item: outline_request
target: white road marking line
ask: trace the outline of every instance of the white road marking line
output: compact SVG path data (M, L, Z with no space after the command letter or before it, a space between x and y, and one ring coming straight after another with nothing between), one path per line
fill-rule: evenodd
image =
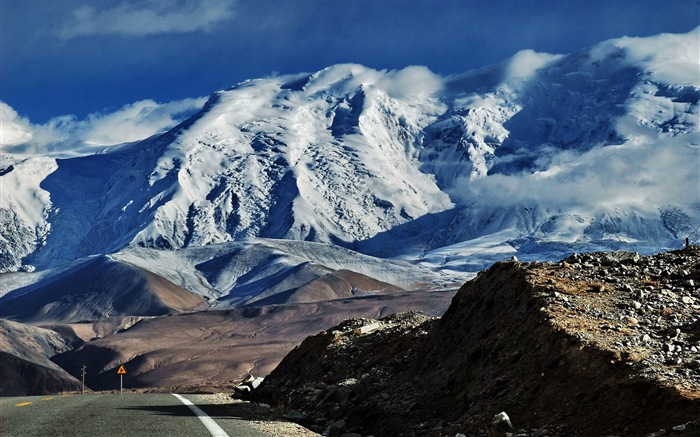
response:
M196 415L209 431L213 437L230 437L210 416L208 416L205 412L195 405L190 401L182 396L178 394L171 394L179 399L185 405Z

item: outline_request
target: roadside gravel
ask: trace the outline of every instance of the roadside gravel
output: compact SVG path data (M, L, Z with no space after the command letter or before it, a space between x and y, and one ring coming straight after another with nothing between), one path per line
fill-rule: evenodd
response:
M258 404L233 398L230 394L222 393L217 393L213 394L200 394L192 397L205 404L230 405L233 416L234 415L248 419L251 426L263 432L271 437L316 437L320 435L311 431L296 423L290 422L273 413L269 407L264 404Z

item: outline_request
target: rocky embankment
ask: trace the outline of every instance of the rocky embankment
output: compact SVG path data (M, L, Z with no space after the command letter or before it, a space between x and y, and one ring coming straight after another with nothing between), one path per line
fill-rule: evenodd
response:
M328 435L397 436L513 435L517 436L700 435L700 247L692 246L683 250L650 256L621 252L574 255L558 263L499 262L462 287L444 316L438 320L415 313L404 313L377 320L355 318L311 337L291 352L252 394L253 399L270 404L311 429Z

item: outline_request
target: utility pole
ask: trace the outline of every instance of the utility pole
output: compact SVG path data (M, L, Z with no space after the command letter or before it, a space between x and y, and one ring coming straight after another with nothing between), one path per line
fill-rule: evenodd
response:
M84 395L85 383L85 378L87 365L83 365L82 368L82 385L81 394Z

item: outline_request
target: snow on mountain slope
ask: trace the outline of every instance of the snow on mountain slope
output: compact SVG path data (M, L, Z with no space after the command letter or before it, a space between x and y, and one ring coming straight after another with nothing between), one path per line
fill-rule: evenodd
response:
M85 258L45 274L18 273L6 274L3 280L3 292L0 296L0 316L26 322L77 322L107 317L152 316L214 307L225 308L237 306L313 302L368 295L387 294L409 290L443 289L458 286L464 279L459 276L442 274L404 262L390 261L363 255L334 245L290 240L246 240L206 246L194 246L177 250L163 250L133 246L113 254ZM22 275L21 281L15 281L17 275Z
M445 272L473 271L503 256L535 254L554 257L573 250L625 247L643 251L678 246L682 238L700 239L699 107L700 93L699 63L700 28L687 34L611 40L565 57L524 51L502 64L458 76L440 77L419 66L397 71L378 71L352 64L337 65L315 73L250 80L213 95L200 113L165 134L89 156L44 162L44 173L22 183L20 168L2 167L2 270L18 270L20 263L45 268L89 255L118 251L130 245L165 249L194 248L253 238L304 240L341 245L363 253L400 258ZM240 277L229 273L213 280L230 285ZM26 207L13 200L30 196ZM31 158L34 168L45 158Z
M186 289L206 297L215 306L233 306L291 292L321 279L330 280L339 276L348 279L350 271L358 277L372 278L375 283L362 285L356 281L358 293L383 292L389 285L394 289L423 289L456 284L463 278L459 275L442 274L404 262L385 260L368 256L330 244L287 240L256 239L168 251L146 248L132 247L111 255L114 259L146 269Z
M697 241L700 222L700 119L698 107L700 81L698 51L700 44L700 28L686 35L662 35L652 38L625 38L605 42L582 52L552 60L525 81L505 81L492 92L466 94L466 113L487 112L488 120L504 130L488 130L501 136L474 148L475 141L464 142L469 155L480 149L478 161L488 163L488 172L464 174L441 187L460 206L449 224L436 233L434 248L424 259L434 266L459 253L472 258L481 256L480 245L487 241L488 251L502 257L515 252L525 259L528 253L542 252L542 256L558 256L569 251L621 248L652 252L664 247L678 247L685 236ZM476 265L484 266L495 259L487 255ZM477 129L472 129L473 137L483 137ZM503 234L504 229L514 231L516 235ZM435 141L441 146L446 142L439 138Z
M51 223L47 220L50 208L50 193L40 187L40 182L56 169L56 163L54 159L41 157L34 157L15 161L12 157L0 155L0 272L17 271L22 265L22 258L31 253L44 242L51 228Z
M448 197L437 189L430 176L421 172L412 164L415 136L440 106L438 102L422 105L420 110L397 103L381 89L359 82L364 74L370 76L379 74L360 66L341 65L320 72L310 77L304 90L294 91L288 81L298 81L296 76L246 82L214 97L207 113L171 145L149 180L151 184L166 178L169 170L179 167L177 191L171 200L158 211L155 222L137 235L134 240L149 244L163 235L171 246L199 245L257 236L305 240L350 242L364 239L405 220L452 206ZM176 222L175 233L157 222L167 223Z

